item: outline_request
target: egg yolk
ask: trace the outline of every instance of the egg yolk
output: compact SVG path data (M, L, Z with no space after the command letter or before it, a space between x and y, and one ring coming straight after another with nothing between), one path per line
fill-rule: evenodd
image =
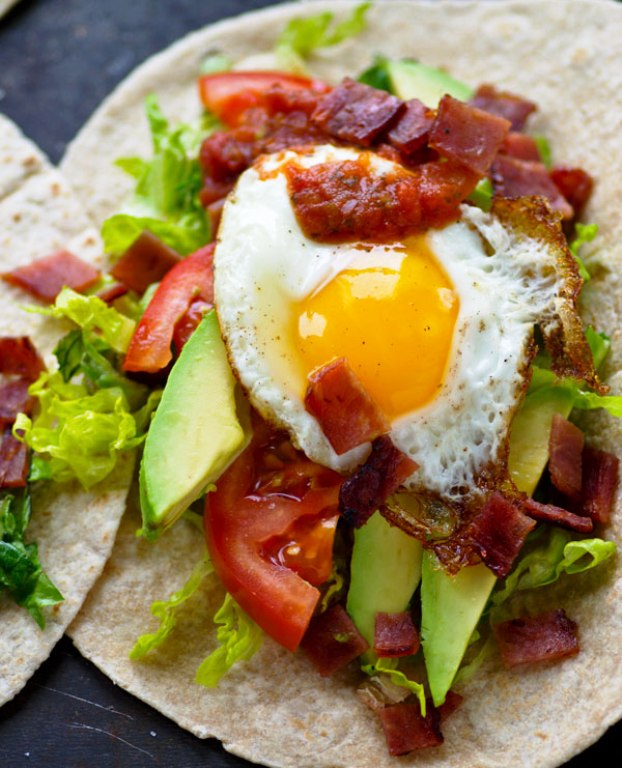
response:
M367 391L391 421L421 407L434 398L442 384L451 348L454 328L459 306L459 298L448 276L436 259L423 236L408 238L400 248L362 247L352 263L317 292L296 305L294 309L294 339L305 375L336 357L345 357Z

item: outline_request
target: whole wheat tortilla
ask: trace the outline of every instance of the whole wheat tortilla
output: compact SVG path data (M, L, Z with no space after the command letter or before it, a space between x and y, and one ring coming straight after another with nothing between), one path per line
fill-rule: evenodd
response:
M0 590L0 705L12 698L49 654L79 609L88 591L99 575L113 545L116 530L124 508L132 470L132 459L124 458L113 476L88 493L76 485L39 484L33 491L33 513L26 540L38 542L40 559L44 569L64 596L64 602L51 609L44 609L46 627L41 631L27 611L14 603L4 590ZM23 136L12 122L0 115L0 271L6 271L60 249L67 249L97 265L103 252L100 239L67 183L34 145ZM67 330L66 324L24 311L24 306L34 302L23 292L0 281L0 336L29 336L49 366L53 361L52 351L57 341Z
M200 737L217 736L228 750L251 760L275 766L374 768L398 764L388 756L379 722L356 698L347 672L327 681L319 677L300 654L292 656L269 641L250 662L232 669L216 690L203 689L193 682L198 663L215 647L215 634L209 616L223 595L212 585L186 604L178 629L146 663L130 663L127 655L137 636L156 627L148 606L182 586L202 550L201 535L184 522L154 545L136 539L137 512L127 513L114 554L70 632L78 648L116 682ZM619 161L621 156L622 78L619 49L622 38L622 7L608 0L551 1L545 2L444 3L386 2L373 7L367 32L311 61L312 72L334 82L369 65L373 53L414 57L447 69L467 83L494 82L534 100L541 107L531 131L549 136L558 163L568 162L586 168L598 181L585 219L600 225L598 249L603 265L584 292L597 326L614 335L608 373L613 392L620 391L622 293L618 280L622 265L622 226ZM554 607L564 607L580 625L581 653L571 660L518 672L503 670L497 658L491 661L462 689L466 701L444 724L445 745L400 759L400 765L503 768L557 766L598 738L622 713L622 561L619 556L610 565L525 599L526 607L536 610L546 597ZM291 17L326 10L347 12L352 3L323 2L281 6L214 25L185 38L138 69L104 103L71 146L62 166L97 222L118 208L132 184L109 163L117 156L149 153L149 141L142 113L144 96L154 91L166 114L183 121L199 114L195 80L201 58L216 47L238 60L271 48L278 33ZM611 419L601 414L585 422L603 449L620 452L622 429ZM622 515L619 508L606 535L622 542Z

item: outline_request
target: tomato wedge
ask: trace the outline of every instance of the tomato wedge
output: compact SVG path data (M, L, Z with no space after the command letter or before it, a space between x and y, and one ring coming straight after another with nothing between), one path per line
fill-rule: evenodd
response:
M320 596L317 586L329 577L332 566L332 550L337 518L337 504L341 477L330 470L320 468L294 449L281 433L273 433L266 439L266 429L259 427L251 444L219 479L216 491L208 495L204 520L208 547L216 572L225 587L250 617L275 640L292 652L297 648L308 626Z
M165 275L137 326L129 346L123 365L125 371L156 373L166 367L172 358L171 345L177 322L184 316L193 300L199 297L211 306L213 302L213 260L214 244L210 244L193 253L177 264Z
M237 126L243 113L250 108L262 105L264 93L274 86L279 86L285 90L312 90L318 93L324 93L332 89L322 81L301 76L272 71L237 71L203 75L199 80L199 91L201 100L204 106L217 116L219 120L229 127Z

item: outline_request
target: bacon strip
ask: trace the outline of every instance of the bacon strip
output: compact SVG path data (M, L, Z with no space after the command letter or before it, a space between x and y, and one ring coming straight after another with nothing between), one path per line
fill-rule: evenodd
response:
M100 272L94 267L69 251L62 250L1 275L5 281L26 291L35 297L45 302L52 303L60 292L63 287L67 286L79 292L83 291L95 284L100 277Z
M591 176L582 169L578 168L560 167L553 168L550 172L550 177L563 196L573 208L575 216L580 216L591 194L593 188L594 182Z
M29 469L28 450L26 445L15 438L12 434L10 428L4 430L0 444L0 488L9 488L26 487L27 479Z
M619 474L619 461L617 457L610 453L598 450L587 445L583 449L583 483L581 495L582 499L582 510L597 524L605 525L609 522L613 507Z
M537 109L535 104L519 96L503 91L497 90L493 85L483 84L477 90L469 103L473 106L490 113L509 120L513 131L522 131L529 115Z
M332 361L308 375L309 383L305 396L305 409L315 417L334 450L340 455L359 445L372 440L390 429L390 424L378 406L365 389L344 357Z
M35 381L44 369L44 362L28 337L0 337L0 373L19 376L30 382Z
M422 717L419 703L402 702L379 709L378 713L384 732L389 754L393 756L405 755L416 750L439 746L443 743L443 738L440 728L440 715L437 709L431 706L427 708L426 716Z
M471 106L447 94L440 100L436 118L430 130L429 146L436 150L444 157L455 163L466 166L471 171L482 176L487 172L510 128L510 121Z
M160 282L167 272L181 260L181 255L168 246L161 240L149 231L145 230L139 235L111 269L111 273L114 278L131 289L141 294L153 283Z
M354 527L361 527L369 518L385 501L418 467L416 463L396 448L388 436L384 435L375 439L372 444L372 450L366 462L349 478L341 486L339 498L339 510Z
M406 102L404 109L394 125L387 134L387 139L389 143L405 154L412 154L426 145L431 127L434 121L434 112L426 107L418 98Z
M381 657L399 657L414 654L419 650L420 644L419 635L413 622L412 615L408 610L400 613L386 613L380 612L376 614L375 623L374 651Z
M31 383L24 379L16 379L0 386L0 426L8 425L13 423L20 412L31 413L35 401L33 397L28 394L28 389Z
M553 182L545 166L540 162L527 161L507 155L499 154L492 165L492 178L496 196L513 199L529 196L539 196L545 198L553 210L561 214L562 218L568 220L572 219L574 212L571 206Z
M330 136L343 141L351 142L365 146L369 146L377 136L387 129L404 108L404 103L395 96L362 83L346 78L342 83L320 99L311 119Z
M313 618L301 642L300 646L323 677L330 676L369 649L369 645L359 632L354 623L345 610L341 605L335 604L325 612Z
M549 442L549 471L552 483L560 491L571 499L577 499L581 493L582 479L582 454L584 443L584 434L579 428L557 413L553 417Z
M504 667L510 668L520 665L544 661L553 661L575 655L580 651L576 624L566 614L562 609L532 617L522 618L500 623L493 627Z
M541 156L536 142L533 137L512 130L506 137L501 146L500 153L508 155L524 160L537 162L541 162Z
M558 525L582 533L588 533L592 532L594 525L591 517L576 514L555 505L538 503L532 499L527 499L524 504L524 508L527 514L534 519Z

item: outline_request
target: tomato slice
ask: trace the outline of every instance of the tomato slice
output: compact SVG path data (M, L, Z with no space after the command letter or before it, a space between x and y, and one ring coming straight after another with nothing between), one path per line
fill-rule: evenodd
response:
M333 541L337 522L337 505L341 477L330 470L319 467L295 450L281 434L273 433L267 436L265 428L259 427L251 444L219 479L216 491L208 495L204 520L208 547L216 572L225 587L250 617L281 645L292 651L297 648L313 614L321 594L316 586L324 582L331 573Z
M129 346L123 365L124 371L138 371L155 373L166 367L172 358L171 345L177 322L184 316L193 300L199 297L211 305L213 304L213 261L214 243L200 249L179 262L165 275L137 326Z
M312 90L318 93L324 93L330 90L330 86L323 82L302 76L272 71L237 71L210 74L201 76L199 80L199 93L203 105L213 113L228 127L233 127L239 124L242 114L250 108L263 105L262 95L273 86L279 86L286 90Z

